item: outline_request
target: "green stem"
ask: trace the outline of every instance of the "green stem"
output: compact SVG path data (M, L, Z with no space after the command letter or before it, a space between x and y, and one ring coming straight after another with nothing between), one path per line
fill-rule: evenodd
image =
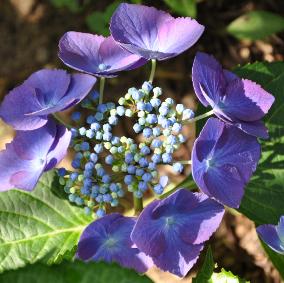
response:
M155 77L156 65L156 59L152 59L151 61L152 63L151 67L151 71L149 79L150 84L151 83L153 83L154 75Z
M137 217L140 214L143 209L143 199L141 198L137 198L134 196L133 195L134 209L134 213Z
M100 80L100 93L99 100L99 104L102 104L103 100L104 91L105 83L105 77L101 77Z
M184 160L182 161L177 161L177 162L182 164L185 165L191 165L192 163L192 161L190 160Z
M183 125L193 123L197 121L205 118L210 116L214 114L214 110L210 110L210 111L196 117L189 120L186 120L182 121L182 123Z
M72 125L71 125L66 122L61 118L59 116L57 113L53 113L53 117L67 128L70 129L72 128Z

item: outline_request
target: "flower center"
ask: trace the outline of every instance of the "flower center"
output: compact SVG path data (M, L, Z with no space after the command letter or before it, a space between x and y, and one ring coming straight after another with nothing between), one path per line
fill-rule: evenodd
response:
M105 241L105 245L109 248L113 248L117 243L118 241L115 239L111 237L109 238Z
M103 63L101 63L101 65L100 63L98 67L100 71L105 71L107 69L107 65Z

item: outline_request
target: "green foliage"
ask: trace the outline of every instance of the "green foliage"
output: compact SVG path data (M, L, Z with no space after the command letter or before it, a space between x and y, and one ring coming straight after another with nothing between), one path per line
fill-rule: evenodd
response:
M104 283L110 282L123 283L151 283L152 281L145 276L140 276L134 271L128 269L124 269L115 264L97 263L85 263L77 261L75 262L65 262L59 265L48 266L41 264L29 265L23 268L13 271L6 272L0 275L0 282L11 283L36 283L40 282L49 283Z
M280 32L280 31L284 30L284 18L276 14L270 12L264 11L253 11L243 15L231 22L227 28L228 32L237 38L241 39L245 39L244 38L253 40L262 39L274 33Z
M209 283L248 283L250 282L243 279L241 279L237 276L234 275L229 271L224 270L226 269L222 269L220 273L214 273L208 282ZM202 281L205 282L207 281Z
M86 22L88 27L92 32L101 34L102 35L106 36L110 34L109 29L109 25L110 19L113 13L117 7L122 1L115 1L108 6L107 6L105 10L101 12L99 11L95 11L89 15L86 19Z
M50 0L53 5L58 8L66 8L73 12L79 12L81 10L82 6L81 4L80 6L80 1L76 0ZM85 2L87 1L83 1L83 3Z
M214 270L214 261L211 248L210 245L207 250L207 251L202 267L195 278L193 278L192 283L203 283L208 282L212 275Z
M12 190L0 193L0 272L7 270L14 269L37 262L51 264L59 262L64 258L72 258L80 235L87 224L92 221L91 217L87 217L84 213L82 209L70 205L69 201L58 198L51 192L51 188L63 189L59 186L57 175L54 171L50 171L43 176L34 191L30 193L20 190Z
M272 93L275 97L275 103L266 117L265 121L270 133L270 139L267 141L262 141L262 158L252 180L248 185L245 191L245 195L241 204L240 211L256 223L256 225L271 223L276 225L281 215L284 215L284 134L284 101L283 97L284 89L284 63L280 62L274 63L256 63L237 68L236 72L239 76L253 80L262 85L268 91ZM272 261L284 279L284 256L278 254L266 247L265 248Z
M184 16L188 16L194 18L196 17L197 13L196 1L194 0L164 0L165 3L171 8L173 12L175 12L180 15Z

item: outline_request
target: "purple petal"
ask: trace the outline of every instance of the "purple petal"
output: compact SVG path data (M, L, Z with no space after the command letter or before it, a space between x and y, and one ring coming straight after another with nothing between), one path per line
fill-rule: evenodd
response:
M191 47L199 38L204 31L204 27L191 18L178 18L176 19L164 12L151 7L140 5L121 3L111 18L110 30L113 37L118 42L126 49L147 59L153 59L164 60L176 56ZM181 33L183 36L179 37Z
M86 97L93 87L96 82L96 78L92 76L85 74L72 74L74 75L70 75L71 79L68 90L66 92L65 96L64 96L58 101L56 105L50 107L44 108L38 111L36 111L30 114L32 117L40 115L46 115L54 113L65 110L79 103L82 99Z
M208 240L218 227L222 219L224 212L224 207L201 193L193 193L184 189L180 189L163 200L155 201L150 204L143 210L138 219L131 234L131 238L137 247L147 255L151 257L156 265L163 270L171 272L179 276L185 276L196 261L203 247L203 243Z
M152 263L149 257L139 251L133 244L130 238L130 234L135 222L135 218L125 217L117 213L113 213L108 215L93 222L86 228L81 236L78 246L77 256L83 260L91 260L98 261L103 260L109 262L115 261L127 268L133 268L139 272L145 273Z
M281 216L278 224L276 227L276 230L278 235L280 239L283 243L284 246L284 216Z
M16 136L12 142L6 146L6 150L0 151L0 179L1 177L0 191L10 190L8 189L16 188L30 191L33 190L46 165L47 159L47 155L54 142L55 134L56 136L56 126L53 121L49 121L46 125L36 130L24 132L20 131L16 133Z
M42 109L44 108L56 105L60 99L64 96L69 86L70 82L70 75L64 70L56 70L42 69L32 74L23 84L35 89L37 93L37 98Z
M246 134L234 126L228 125L215 118L210 118L207 122L194 144L192 155L192 172L194 180L203 192L224 204L233 207L238 207L241 201L244 191L244 187L251 177L256 168L258 162L260 158L260 145L255 137Z
M26 116L26 114L35 111L42 109L40 105L36 95L36 90L26 85L22 85L15 88L7 95L5 97L0 107L0 116L6 123L10 125L16 130L33 130L41 127L47 123L47 117L44 115L33 117Z
M103 38L105 37L86 33L72 32L67 32L61 39L59 45L59 57L65 64L74 69L99 76L110 77L115 76L117 72L138 67L146 63L146 61L141 61L141 57L130 53L123 49L111 37Z
M218 102L223 95L225 91L226 85L226 80L222 71L222 67L216 59L212 56L208 55L204 53L198 52L194 60L192 70L192 79L195 92L197 96L201 103L205 106L211 105L212 109Z
M69 131L62 125L57 125L57 130L55 138L53 143L47 155L47 163L44 170L47 171L52 169L53 168L66 156L68 147L70 143L71 139L71 131Z
M269 137L268 130L264 124L261 120L257 120L259 121L249 122L237 122L235 125L240 129L246 133L256 137L259 137L264 139L268 139Z
M241 79L236 79L227 86L226 93L222 102L222 109L227 115L239 120L249 122L260 120L268 111L272 105L275 99L272 95L267 92L259 85L249 80Z
M281 242L279 237L277 233L276 226L269 224L265 225L262 225L256 228L258 234L263 241L272 249L277 252L281 254L284 254L284 243Z

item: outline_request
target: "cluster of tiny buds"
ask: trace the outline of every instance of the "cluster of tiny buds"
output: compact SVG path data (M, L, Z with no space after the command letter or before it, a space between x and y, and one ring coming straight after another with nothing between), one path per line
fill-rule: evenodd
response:
M182 134L183 121L192 119L194 115L192 109L187 109L181 104L176 105L173 99L167 98L162 102L159 97L163 94L161 88L157 87L153 88L149 82L144 82L141 89L130 88L125 96L120 98L117 105L111 102L103 104L98 104L99 94L93 91L82 103L82 107L91 109L94 114L87 117L83 127L72 129L72 146L75 152L72 164L75 172L68 172L63 168L59 168L60 181L64 188L65 192L69 194L69 200L80 206L84 206L87 214L96 211L97 217L102 217L106 212L107 206L116 207L119 203L119 198L123 197L126 191L133 193L136 198L142 198L144 193L149 189L159 195L163 193L168 181L168 176L159 176L157 166L164 164L171 165L174 171L181 173L184 165L173 160L173 154L186 139ZM137 143L131 138L114 136L113 128L117 125L122 117L131 117L135 122L133 126L134 133L143 135L143 142ZM74 122L79 123L82 119L80 112L74 112L71 117Z

